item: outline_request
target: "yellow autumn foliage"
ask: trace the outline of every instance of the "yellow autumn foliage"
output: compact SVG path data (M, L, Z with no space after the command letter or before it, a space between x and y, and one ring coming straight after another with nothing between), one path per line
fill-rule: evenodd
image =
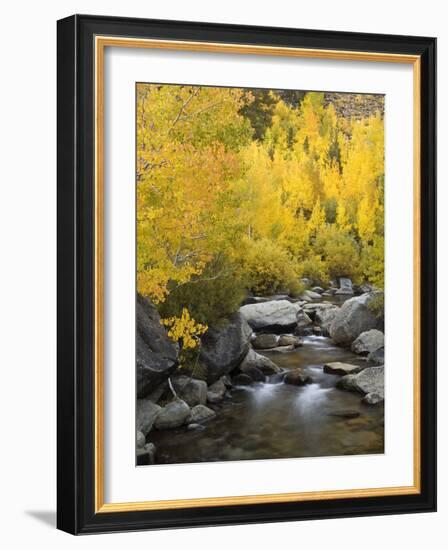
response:
M384 285L384 124L382 112L363 114L364 95L353 95L350 100L359 113L351 118L338 112L336 103L326 101L324 93L301 93L295 101L283 91L264 91L194 86L137 84L137 290L156 303L165 316L164 322L172 339L181 342L185 348L192 348L206 329L210 319L216 322L216 309L223 316L236 309L245 289L257 293L299 293L303 276L325 284L333 277L347 276L358 282L370 282L379 286ZM200 295L191 299L197 288Z

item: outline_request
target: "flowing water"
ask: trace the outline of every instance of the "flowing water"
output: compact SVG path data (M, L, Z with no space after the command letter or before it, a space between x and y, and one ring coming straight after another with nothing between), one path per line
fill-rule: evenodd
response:
M336 383L340 376L323 373L323 364L332 361L342 361L361 365L362 359L345 349L335 346L329 338L311 336L304 338L304 346L289 352L264 352L272 361L285 370L301 367L313 377L313 383L302 387L284 384L278 374L268 377L266 382L232 388L222 403L214 407L218 415L195 430L182 429L151 432L151 439L157 446L157 464L237 460L330 456L356 454L376 454L384 452L384 409L382 405L371 407L362 404L360 394L337 389ZM336 417L341 411L360 412L357 418Z

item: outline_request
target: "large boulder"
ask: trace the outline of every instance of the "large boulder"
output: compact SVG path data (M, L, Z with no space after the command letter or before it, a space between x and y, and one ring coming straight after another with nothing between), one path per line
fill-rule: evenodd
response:
M363 370L358 374L350 374L342 378L338 387L353 391L357 391L364 394L368 394L372 393L377 394L384 399L384 367L370 367Z
M138 399L136 409L136 417L137 431L141 432L145 436L149 433L152 428L154 423L162 408L151 401L147 399Z
M376 329L372 329L361 333L351 345L351 350L355 353L363 355L366 355L379 349L380 348L384 347L384 333Z
M207 382L212 383L219 379L220 377L229 373L239 365L249 350L252 331L250 327L244 318L239 312L231 316L222 326L214 327L210 327L201 339L201 349L199 359L200 363L206 366L207 372Z
M275 374L280 372L281 370L275 363L268 358L262 355L257 353L251 348L238 369L240 369L243 374L247 369L256 368L261 371L265 375L270 375Z
M186 423L190 416L190 408L186 402L177 398L176 400L166 405L159 413L155 421L155 427L158 429L173 429L181 426Z
M343 345L350 345L361 333L380 326L381 322L369 307L369 305L374 299L377 293L368 293L358 297L354 297L346 301L338 311L331 323L329 333L335 343Z
M320 308L316 310L315 315L315 322L322 330L322 334L325 336L329 336L330 328L333 321L340 309L338 306L333 306L326 308Z
M296 303L292 303L286 300L272 300L267 302L242 306L239 311L245 319L254 330L261 330L269 327L282 332L286 332L296 327L298 314L301 312L301 306Z
M174 388L179 397L183 400L191 407L193 407L199 404L205 404L207 396L207 385L205 381L192 378L184 375L170 377Z
M178 347L169 338L164 328L160 322L160 317L154 305L137 293L136 310L136 321L137 325L136 338L136 361L137 397L145 397L158 386L164 382L174 371L178 363Z

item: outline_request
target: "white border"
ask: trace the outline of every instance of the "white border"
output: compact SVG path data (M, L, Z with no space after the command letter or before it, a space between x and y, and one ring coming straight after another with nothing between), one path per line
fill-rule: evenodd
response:
M105 53L105 422L105 503L330 490L413 485L413 359L412 348L413 294L412 287L413 259L413 177L413 93L411 65L289 58L232 54L215 54L107 47ZM145 467L135 468L135 435L134 431L135 391L135 216L134 156L135 128L134 94L136 81L378 93L386 93L386 321L388 329L386 333L386 454L378 456L369 456L229 462Z

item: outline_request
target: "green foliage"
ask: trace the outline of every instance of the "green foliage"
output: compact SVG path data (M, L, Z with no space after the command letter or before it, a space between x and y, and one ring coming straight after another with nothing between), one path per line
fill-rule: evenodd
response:
M277 101L274 95L270 90L262 89L251 89L245 91L244 98L245 102L240 111L240 112L250 123L254 133L253 134L254 139L258 140L262 140L265 134L266 129L270 127L272 120L273 112Z
M322 259L319 255L309 254L306 259L300 262L300 269L301 277L309 278L316 284L323 285L327 285L330 278L328 274L327 265Z
M222 320L238 309L246 294L246 284L239 269L225 258L219 257L207 265L203 272L182 285L173 286L166 299L159 307L162 317L180 316L184 308L188 307L191 317L201 324L216 325Z
M314 245L315 252L319 254L325 266L329 277L333 278L346 275L355 281L359 281L360 274L359 259L359 248L353 236L347 233L342 232L334 225L327 225L320 227L317 233Z
M244 249L244 256L241 260L243 270L247 275L247 282L249 290L257 295L269 295L279 293L288 293L292 295L298 295L303 291L303 287L299 279L299 271L297 263L293 260L288 252L277 245L269 239L264 238L259 240L247 240Z

